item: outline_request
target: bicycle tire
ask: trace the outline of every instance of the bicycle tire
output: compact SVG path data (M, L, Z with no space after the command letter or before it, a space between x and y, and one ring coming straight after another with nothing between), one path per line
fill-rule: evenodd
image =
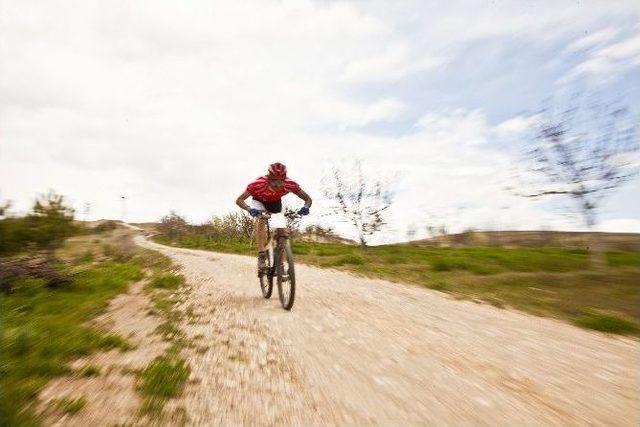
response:
M267 256L267 261L268 269L266 275L264 272L259 275L259 280L262 294L265 299L269 299L271 297L273 289L273 269L270 263L271 261L271 256Z
M295 270L292 250L286 238L281 238L278 242L277 250L278 258L276 264L276 270L279 298L283 309L287 310L291 310L295 297ZM285 286L288 286L288 291L285 296L284 290ZM286 272L284 271L285 267L283 260L286 260L287 270Z

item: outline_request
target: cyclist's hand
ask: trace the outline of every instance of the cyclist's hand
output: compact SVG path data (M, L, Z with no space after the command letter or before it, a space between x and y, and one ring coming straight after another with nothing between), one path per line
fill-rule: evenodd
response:
M260 216L261 212L262 211L254 208L251 208L249 211L249 212L252 217L256 217Z
M310 211L308 207L304 206L298 212L299 215L308 215Z

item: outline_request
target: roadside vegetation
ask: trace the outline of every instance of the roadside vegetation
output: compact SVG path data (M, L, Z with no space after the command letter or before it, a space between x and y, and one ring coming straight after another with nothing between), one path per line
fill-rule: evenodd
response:
M8 218L0 221L3 237L0 249L1 291L0 310L2 314L0 380L0 416L3 425L34 425L40 423L33 406L39 389L54 377L69 373L68 361L100 350L116 349L125 350L130 346L124 337L93 327L87 322L103 311L112 297L127 290L129 284L143 277L142 267L122 244L121 236L90 230L73 222L73 211L66 207L61 196L50 194L39 199L29 215L19 218ZM66 413L77 413L87 402L81 399L60 401L58 407ZM102 249L102 244L113 245L117 250L107 256ZM94 375L97 368L86 370L85 375Z
M137 390L143 398L140 416L156 420L164 418L164 406L170 398L174 398L180 395L190 374L190 367L181 356L183 349L194 346L180 328L180 322L186 314L176 306L180 301L178 290L186 286L185 278L180 274L178 269L169 258L156 252L140 248L140 255L145 261L150 276L145 284L144 289L149 296L153 304L152 314L159 315L163 320L155 332L170 344L166 351L161 355L157 357L138 374L137 381Z
M632 236L606 251L606 267L594 266L592 257L586 247L572 244L563 246L551 239L531 247L469 246L463 243L448 246L403 244L366 247L356 245L323 243L294 240L293 249L297 261L321 267L343 270L369 277L416 284L450 294L456 298L488 303L501 308L510 307L536 315L560 318L582 327L613 333L640 335L640 284L637 279L640 272L640 252L637 248L637 240ZM153 238L156 242L176 246L252 255L256 252L251 239L237 239L238 232L225 234L220 231L221 238L186 228L171 235L160 233Z
M73 220L73 210L67 207L62 196L51 193L38 199L30 213L22 217L11 217L0 220L0 311L2 318L0 349L0 418L2 425L40 425L44 419L37 401L39 390L52 379L65 375L92 377L101 375L102 367L90 365L75 370L69 366L73 360L95 352L116 349L127 351L132 347L125 337L102 329L90 322L108 307L109 300L118 294L127 291L130 284L149 276L147 287L161 291L151 293L155 301L165 301L168 297L163 293L174 292L185 280L176 272L169 259L155 252L140 249L131 241L131 231L120 228L112 221L103 221L91 227ZM140 389L143 394L158 397L155 402L177 395L189 371L185 362L179 358L179 347L173 347L171 351L156 360L140 374L142 379ZM90 396L64 396L51 402L45 412L54 411L72 416L83 410L90 401ZM173 303L169 300L164 306L171 308ZM172 326L178 330L173 317Z

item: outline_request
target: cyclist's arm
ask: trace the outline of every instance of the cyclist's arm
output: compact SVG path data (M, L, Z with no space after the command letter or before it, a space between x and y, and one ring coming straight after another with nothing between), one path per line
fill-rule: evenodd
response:
M250 193L248 191L244 191L236 200L236 204L241 208L247 211L249 211L251 208L246 204L245 200L249 197L250 197Z
M296 194L297 196L305 202L305 207L310 208L312 204L312 200L310 196L305 192L302 190L300 190L300 192Z

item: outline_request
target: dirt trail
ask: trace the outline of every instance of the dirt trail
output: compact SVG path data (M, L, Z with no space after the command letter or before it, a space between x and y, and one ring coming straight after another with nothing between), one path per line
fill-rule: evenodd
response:
M454 300L441 293L421 288L356 277L345 273L297 265L298 288L293 312L284 312L275 297L266 301L260 296L253 257L165 247L136 237L137 244L165 253L181 266L192 289L185 302L197 319L184 323L183 329L205 347L186 356L192 368L192 378L176 405L186 408L190 424L363 424L508 425L640 425L640 348L639 341L582 330L558 321L534 317L471 302Z

